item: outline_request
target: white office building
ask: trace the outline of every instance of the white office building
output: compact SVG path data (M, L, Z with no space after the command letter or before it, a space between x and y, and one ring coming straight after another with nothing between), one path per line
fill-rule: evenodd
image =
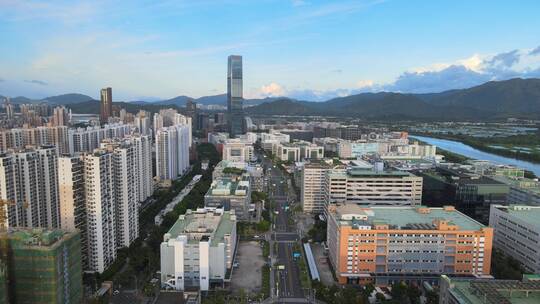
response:
M224 160L236 162L249 162L253 157L254 149L252 143L245 140L240 139L236 138L237 139L230 139L226 140L223 144L222 159Z
M180 215L177 221L165 235L160 249L161 261L161 279L162 289L183 290L190 288L195 288L205 291L210 289L213 284L223 286L223 282L230 278L226 278L227 271L232 268L236 244L236 217L233 211L228 212L221 209L205 208L206 209L187 210L186 214Z
M362 205L417 205L421 204L423 179L408 172L392 170L384 170L381 168L376 168L356 166L345 169L335 169L327 172L325 189L326 203L352 203Z
M539 222L540 216L540 206L512 205L507 206L499 205L491 205L489 221L490 226L494 228L494 247L502 251L520 262L527 272L531 272L536 274L540 274L540 226Z

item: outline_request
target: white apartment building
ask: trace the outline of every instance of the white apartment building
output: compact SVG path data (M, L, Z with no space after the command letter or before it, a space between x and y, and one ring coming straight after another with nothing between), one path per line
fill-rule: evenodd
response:
M116 209L115 190L113 160L113 153L105 150L96 150L91 154L84 155L84 168L85 196L87 217L88 263L88 270L101 273L105 270L113 263L116 258L117 251L116 230Z
M239 139L227 139L223 144L222 159L225 160L237 162L249 162L253 157L254 149L252 144L246 141Z
M151 125L149 113L141 110L137 114L134 118L134 122L133 123L136 129L140 134L145 135L152 135L151 129Z
M332 169L332 166L322 161L320 162L311 162L304 164L301 170L300 181L301 194L300 196L303 212L317 214L325 212L326 200L325 189L326 175L328 171Z
M536 274L540 274L540 206L512 205L507 206L497 205L491 205L489 221L490 227L494 227L494 247L500 250L519 261L526 270Z
M102 127L97 126L84 128L69 129L68 133L69 149L69 154L73 155L78 152L91 152L95 149L99 148L101 142L105 139L122 138L128 136L131 132L132 125L118 123L114 123L112 124L107 124Z
M40 126L33 128L17 128L0 131L0 152L5 152L9 149L17 150L25 148L27 146L32 146L36 147L53 145L56 146L60 154L69 153L68 136L68 126Z
M16 204L7 206L7 225L10 227L32 227L55 228L60 227L60 214L58 192L58 179L57 175L58 165L58 157L56 148L51 146L46 146L38 148L26 150L14 153L7 153L0 155L0 199L9 200Z
M139 191L138 190L140 177L137 164L137 155L136 146L132 145L128 140L122 142L102 143L103 147L112 152L112 158L114 189L115 219L116 229L116 242L118 248L127 247L139 236L138 215L139 215L138 200Z
M59 157L58 162L59 195L60 213L61 217L60 221L62 229L72 231L76 229L80 230L81 240L82 264L84 269L88 269L87 250L87 219L85 194L84 169L83 156L74 156L72 157Z
M187 210L186 214L180 215L177 221L165 235L160 249L161 261L161 280L162 288L176 290L184 290L188 288L195 288L205 291L211 289L211 283L216 284L223 283L226 278L227 271L232 267L237 239L236 232L236 218L234 211L228 212L221 209L205 208L206 209Z
M350 167L346 169L335 169L327 172L325 188L326 204L337 202L338 203L352 203L362 205L420 205L422 198L422 191L423 179L408 172L403 171L385 170L361 167Z
M135 135L127 138L114 140L109 139L102 142L100 149L96 149L94 153L77 156L60 158L58 171L59 179L61 217L62 228L67 229L78 228L81 232L81 236L84 270L103 272L117 256L113 253L119 248L129 246L139 235L139 204L152 194L153 182L151 172L151 149L150 136ZM108 229L112 224L113 230ZM114 246L110 245L114 241Z
M131 136L127 139L135 146L136 157L136 161L135 166L137 171L138 189L138 202L143 202L148 198L153 195L154 187L153 179L152 160L152 141L150 135L134 135L136 136Z
M192 121L191 117L179 114L176 110L172 109L162 109L159 113L155 113L153 121L154 132L156 132L160 129L172 126L181 125L186 126L189 130L188 135L189 133L189 147L191 147L192 141Z
M179 176L186 172L189 166L190 127L186 125L173 125L175 126L164 127L157 130L156 135L156 145L155 149L156 153L156 169L158 180L174 180Z

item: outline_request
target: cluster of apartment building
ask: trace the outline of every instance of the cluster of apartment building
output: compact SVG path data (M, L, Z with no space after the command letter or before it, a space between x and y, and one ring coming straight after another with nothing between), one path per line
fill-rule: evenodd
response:
M146 116L138 114L144 126L135 126L118 123L84 128L70 129L64 126L27 129L13 129L0 132L5 149L0 156L0 198L11 203L6 206L7 227L20 227L74 230L80 230L83 270L88 271L103 272L115 261L118 249L129 246L139 235L139 205L152 195L155 187L153 168L154 146L158 181L175 180L189 169L189 152L191 133L190 120L172 110L165 110L156 115L155 143L151 133L147 135L138 132L148 133ZM58 142L57 138L46 135L49 130L64 130L66 142Z
M98 148L101 141L105 139L114 138L122 138L132 133L132 125L119 123L107 124L103 126L89 126L85 128L79 128L73 129L63 125L57 126L42 126L31 128L18 128L8 129L0 131L0 151L5 152L9 150L13 150L22 149L28 146L33 146L37 147L47 145L53 145L57 147L60 154L68 154L72 155L81 152L90 152L94 149Z

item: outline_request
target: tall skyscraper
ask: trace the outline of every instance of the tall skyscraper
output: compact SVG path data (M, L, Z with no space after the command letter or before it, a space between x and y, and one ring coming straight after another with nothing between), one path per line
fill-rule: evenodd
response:
M243 100L243 82L242 61L242 57L237 55L230 55L228 59L227 86L227 95L228 117L229 129L230 137L232 138L245 133L244 123Z
M108 118L112 116L112 88L108 87L109 88L103 88L101 91L100 115L100 120L102 124L107 123L108 123Z

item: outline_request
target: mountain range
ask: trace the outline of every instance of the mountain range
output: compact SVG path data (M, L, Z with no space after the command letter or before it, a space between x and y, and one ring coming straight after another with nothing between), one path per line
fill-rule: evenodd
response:
M384 92L376 93L364 93L332 99L324 102L311 102L299 101L287 98L283 98L245 109L247 113L265 115L321 115L344 116L371 119L397 119L401 120L410 119L441 120L482 120L501 119L513 117L540 119L540 79L521 79L518 78L504 81L492 81L471 88L426 94L411 94Z
M391 119L402 120L411 119L434 120L484 120L501 119L513 117L540 119L540 79L523 79L517 78L504 81L492 81L472 88L452 90L439 93L415 94L386 92L372 93L364 93L331 99L323 102L313 102L297 100L285 97L271 97L263 99L246 99L244 103L246 107L245 112L251 115L300 115L343 116L370 119ZM10 99L15 104L37 102L47 102L53 104L69 106L75 113L99 113L99 102L86 95L73 93L48 97L41 100L35 100L20 96ZM146 101L118 102L114 103L132 112L142 109L154 112L166 106L183 107L190 96L178 96L170 99L152 102ZM193 98L196 103L203 105L226 105L226 94Z

